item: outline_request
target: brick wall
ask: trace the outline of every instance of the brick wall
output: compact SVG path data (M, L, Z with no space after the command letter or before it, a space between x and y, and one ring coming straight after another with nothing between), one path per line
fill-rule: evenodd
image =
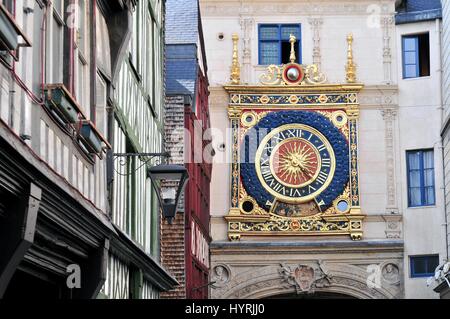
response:
M176 217L170 226L166 220L161 221L161 263L177 280L181 284L175 289L167 292L161 293L161 298L166 299L182 299L186 298L186 293L185 284L186 280L185 275L185 226L184 201L182 197ZM184 164L184 134L182 134L184 127L184 96L176 96L174 97L166 97L165 116L164 120L165 126L165 143L166 151L171 153L170 163L177 164Z
M180 285L176 287L176 289L161 293L160 295L162 299L182 299L186 298L185 284L186 280L185 275L185 245L184 230L185 226L184 215L183 213L178 213L170 226L166 220L162 220L161 229L161 260L162 264L176 279Z

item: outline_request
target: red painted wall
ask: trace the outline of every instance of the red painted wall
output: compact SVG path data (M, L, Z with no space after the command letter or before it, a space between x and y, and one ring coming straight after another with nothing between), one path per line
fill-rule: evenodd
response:
M186 164L190 177L186 188L185 197L185 241L186 245L185 249L186 275L186 297L189 299L204 299L208 298L209 268L209 246L211 239L209 234L210 214L210 188L212 164L208 163L203 160L197 160L203 158L203 153L210 143L209 141L203 141L202 137L194 139L196 129L203 137L205 131L210 128L210 123L208 97L209 95L207 80L200 71L197 83L197 94L195 102L195 108L185 107L185 127L190 133L191 138L186 140L185 151L191 154L186 154L190 160Z

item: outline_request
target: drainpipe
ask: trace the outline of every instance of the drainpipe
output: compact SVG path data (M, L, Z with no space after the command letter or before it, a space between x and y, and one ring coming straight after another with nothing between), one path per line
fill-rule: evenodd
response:
M440 125L442 128L444 117L444 110L443 91L443 87L442 83L443 79L442 50L442 43L441 20L436 18L436 27L437 43L437 47L439 51L437 63L438 63L438 68L437 73L439 84L439 88L437 91L437 97L439 104L440 115L439 120ZM444 238L446 239L445 243L446 251L446 260L449 260L448 236L447 204L445 185L445 170L444 155L445 155L442 135L439 143L442 154L443 170L443 185L444 209L444 218L445 234Z

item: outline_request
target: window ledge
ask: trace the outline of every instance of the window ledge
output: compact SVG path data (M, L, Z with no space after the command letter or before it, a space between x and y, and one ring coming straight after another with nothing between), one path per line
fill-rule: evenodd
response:
M79 138L81 138L88 150L92 154L98 154L98 155L102 153L103 147L102 142L106 146L107 150L112 148L106 139L98 130L94 124L90 121L86 120L82 120L80 123L78 135L79 133Z
M407 207L407 209L411 209L415 210L422 209L432 209L439 208L435 205L429 205L425 206L417 206Z
M72 124L77 122L80 115L83 120L87 118L82 109L75 99L63 84L48 84L44 86L44 91L46 103L47 107L55 109L59 115L61 115L67 122Z
M424 80L431 79L432 77L430 74L429 76L425 76L409 78L402 78L402 80L407 81L415 81Z

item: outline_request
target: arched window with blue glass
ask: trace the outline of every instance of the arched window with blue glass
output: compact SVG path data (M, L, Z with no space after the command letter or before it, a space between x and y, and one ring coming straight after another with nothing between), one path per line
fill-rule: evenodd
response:
M291 46L289 39L291 34L297 38L297 41L294 46L296 53L296 63L302 64L301 45L301 24L260 24L258 28L259 34L258 38L259 40L259 65L271 65L273 64L278 65L290 63L290 56Z

